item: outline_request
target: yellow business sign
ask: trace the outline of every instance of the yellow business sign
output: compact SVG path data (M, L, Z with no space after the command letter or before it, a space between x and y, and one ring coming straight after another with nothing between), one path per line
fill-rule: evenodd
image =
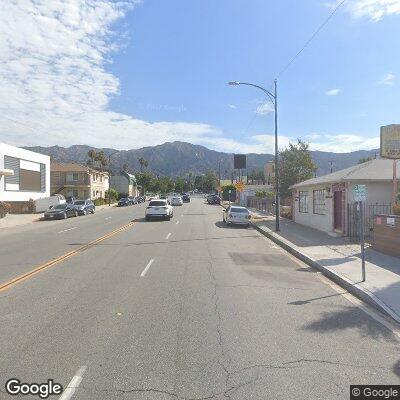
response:
M235 188L240 192L243 192L245 187L245 184L243 182L239 182L235 184Z
M383 158L396 159L400 159L400 124L393 124L391 125L381 127L380 135L381 147L381 157Z

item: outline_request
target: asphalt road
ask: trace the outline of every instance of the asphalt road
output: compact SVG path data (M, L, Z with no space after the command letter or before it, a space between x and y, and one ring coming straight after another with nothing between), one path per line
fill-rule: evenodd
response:
M7 395L4 390L6 380L14 376L24 382L44 382L51 378L65 387L72 381L67 397L80 400L151 399L349 399L349 384L400 384L400 355L399 337L332 287L317 273L308 269L251 228L227 228L221 221L221 207L205 205L201 199L193 199L191 203L176 207L172 221L143 222L144 205L104 211L95 215L22 227L1 235L0 264L0 282L6 281L72 249L76 249L133 220L132 226L0 292L0 399L28 399L33 397Z

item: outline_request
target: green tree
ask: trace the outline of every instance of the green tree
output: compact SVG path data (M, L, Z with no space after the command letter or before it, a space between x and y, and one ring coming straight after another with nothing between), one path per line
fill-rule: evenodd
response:
M107 165L108 164L106 155L105 155L104 151L100 151L96 154L95 159L96 162L97 160L97 165L99 169L104 170Z
M138 185L142 186L142 190L143 194L152 186L153 179L154 179L153 175L149 172L147 171L143 171L145 172L141 172L136 175L137 183Z
M373 160L373 157L371 156L367 157L364 157L360 159L359 158L358 164L360 164Z
M291 196L291 191L288 187L300 182L314 177L317 167L312 158L309 148L309 144L299 139L298 139L297 143L289 143L289 147L279 153L280 194L282 198L287 198Z
M129 170L129 165L126 163L124 163L123 166L123 170L124 172L128 172Z
M92 150L89 150L87 154L89 159L88 159L87 163L88 165L92 165L93 166L95 158L96 158L97 154L95 150L94 149L90 149Z
M218 179L215 174L214 172L210 171L206 173L204 177L204 190L207 192L211 192L215 191L218 185Z
M177 178L175 182L175 190L180 193L185 191L186 187L186 183L184 179L180 177L181 178Z
M148 164L148 161L142 157L139 157L138 159L140 166L140 171L143 172L146 167L147 169Z

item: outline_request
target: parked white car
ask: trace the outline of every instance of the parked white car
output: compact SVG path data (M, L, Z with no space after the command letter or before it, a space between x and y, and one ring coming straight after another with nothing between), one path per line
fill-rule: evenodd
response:
M40 198L35 200L35 212L40 213L40 212L44 212L50 209L51 206L55 207L54 206L67 203L66 202L66 200L64 196L60 194L57 194L52 196Z
M171 198L171 202L170 200L172 206L181 206L183 205L183 201L182 197L178 196L175 196Z
M228 206L223 212L223 220L227 225L232 224L239 224L249 226L250 224L251 215L250 211L246 208L245 207L233 206Z
M173 216L173 208L170 204L168 200L164 199L161 199L157 200L153 200L149 202L149 204L146 209L145 214L145 220L148 221L151 219L160 218L170 220Z

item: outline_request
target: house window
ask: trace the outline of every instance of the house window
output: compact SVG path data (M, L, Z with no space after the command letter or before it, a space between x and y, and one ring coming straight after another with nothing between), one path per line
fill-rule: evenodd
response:
M78 181L78 173L73 173L73 181Z
M93 177L93 181L96 181L96 174L93 174L92 177Z
M308 191L300 191L299 194L299 212L302 213L308 213Z
M93 195L94 199L96 196L96 192L97 191L93 190Z
M326 196L324 188L323 190L314 190L313 193L313 213L316 214L321 215L325 215L326 213L326 204L325 202Z
M100 175L100 180L101 184L103 181L103 177L104 176Z
M78 198L79 197L78 194L78 190L74 189L73 192L73 197Z

